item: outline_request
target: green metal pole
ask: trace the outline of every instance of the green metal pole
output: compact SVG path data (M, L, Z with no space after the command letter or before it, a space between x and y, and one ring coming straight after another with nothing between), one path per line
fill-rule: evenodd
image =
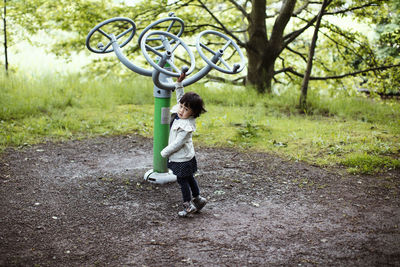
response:
M153 171L159 173L164 173L168 172L167 163L167 159L162 157L160 154L161 150L165 148L168 144L169 133L170 103L170 93L162 97L155 97L154 121L153 148ZM164 91L166 90L158 89Z
M153 141L153 168L145 173L144 178L147 181L154 183L162 184L170 182L175 182L177 178L172 172L168 170L167 163L167 159L162 157L160 153L168 144L169 134L170 112L171 90L166 90L159 88L154 84L154 118ZM173 83L172 78L160 72L159 78L161 82L168 83ZM165 68L170 68L170 66L166 64Z

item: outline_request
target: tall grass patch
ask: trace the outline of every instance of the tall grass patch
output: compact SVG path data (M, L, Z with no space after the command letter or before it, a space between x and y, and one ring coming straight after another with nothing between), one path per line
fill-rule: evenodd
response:
M63 76L54 73L38 76L26 74L9 74L0 76L0 129L0 149L10 146L18 146L40 142L47 140L56 140L74 138L80 138L97 135L114 134L136 131L145 135L150 136L150 129L147 129L148 122L152 125L152 108L151 103L153 102L151 82L141 79L123 80L111 77L100 79L89 79L76 74Z
M400 118L400 106L398 101L394 100L384 100L374 97L368 97L364 95L354 96L350 96L345 92L338 93L333 96L322 95L317 91L311 91L308 96L309 114L327 116L333 116L345 120L349 120L383 124L393 127L393 130L399 130Z
M110 109L117 105L130 104L147 104L152 102L152 86L147 79L143 79L133 78L132 80L109 77L102 79L89 79L78 74L74 74L65 76L53 73L49 73L45 75L38 76L31 74L11 74L7 76L3 74L0 77L0 103L1 109L0 116L0 120L4 120L21 119L25 117L36 116L42 114L50 114L58 110L65 110L72 107L81 109L90 108Z
M249 151L267 151L292 160L304 161L321 166L345 166L351 173L374 173L381 169L390 169L399 168L398 160L400 153L400 102L337 94L329 97L311 89L308 96L308 107L305 112L297 109L299 93L296 88L288 88L279 95L261 95L249 88L209 83L205 84L198 83L184 89L199 93L205 101L207 112L197 119L197 130L193 137L197 145L228 147ZM82 76L78 74L62 75L48 73L37 76L26 74L13 74L0 76L0 150L10 146L21 146L52 140L76 139L102 135L137 133L147 137L153 137L154 100L152 79L134 75L127 78L109 77L101 78ZM175 104L175 92L170 103Z

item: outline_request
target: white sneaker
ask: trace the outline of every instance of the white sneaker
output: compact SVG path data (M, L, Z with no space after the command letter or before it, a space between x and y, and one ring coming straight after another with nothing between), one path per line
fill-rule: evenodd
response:
M185 217L189 214L196 212L197 210L196 208L191 201L189 202L184 202L183 204L184 208L183 210L178 212L178 215L181 217Z

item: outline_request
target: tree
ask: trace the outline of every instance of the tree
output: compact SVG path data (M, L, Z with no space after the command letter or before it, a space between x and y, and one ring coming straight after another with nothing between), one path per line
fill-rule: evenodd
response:
M9 67L9 56L8 49L13 46L16 42L20 42L24 40L31 42L30 37L38 32L43 27L43 21L47 18L41 12L37 12L39 7L47 0L14 0L10 1L4 0L3 5L2 20L3 18L3 37L5 66L5 70L8 71Z
M233 38L238 44L246 50L248 59L248 73L245 81L255 86L260 93L270 92L272 87L272 81L276 81L279 74L294 75L304 78L304 74L295 70L302 69L297 63L287 67L288 55L296 62L306 61L306 50L303 44L307 38L307 30L313 26L318 17L318 6L321 6L322 2L288 0L277 1L255 0L237 1L233 0L225 1L204 1L187 0L185 1L175 1L171 8L177 10L183 7L195 9L197 14L195 24L191 27L198 31L206 27L213 27L217 30L221 31ZM321 25L320 30L323 34L324 39L331 43L330 48L334 48L336 52L329 51L334 54L350 67L355 61L366 62L363 64L357 64L358 68L364 66L366 71L380 66L378 61L374 60L374 52L368 42L363 40L364 36L339 28L326 19ZM352 14L356 17L375 12L387 1L370 0L366 1L334 1L324 14L331 17ZM338 75L333 71L331 66L324 65L321 69L326 71L319 77L310 77L310 79L329 79ZM345 77L355 74L352 69L345 73L339 73ZM343 54L344 50L355 57L348 60L348 55ZM319 63L324 61L318 58Z
M6 0L4 0L3 17L3 22L4 42L4 46L5 64L5 68L6 74L8 71L8 58L7 41L7 35L6 18Z
M85 51L84 40L90 29L99 22L112 17L120 16L129 17L135 21L139 32L151 22L173 11L185 21L185 38L211 28L225 33L245 49L248 60L248 73L243 78L243 82L255 86L260 93L271 92L273 82L278 83L294 80L294 76L304 77L308 48L304 44L309 42L309 29L316 23L322 2L303 0L229 0L225 1L211 0L141 1L129 6L129 1L95 0L91 1L79 0L67 0L59 2L40 0L27 0L25 1L15 1L28 3L27 7L34 7L22 15L25 20L18 17L16 22L23 26L28 32L33 33L39 28L55 35L55 41L51 51L58 55L68 57L71 52ZM313 65L317 76L310 76L310 80L319 79L323 80L340 78L385 68L396 66L396 62L388 64L378 59L372 46L363 35L338 27L329 20L322 19L319 29L321 37L316 45L318 52ZM379 17L381 9L389 0L378 0L354 1L334 0L325 11L324 18L350 15L361 20L371 20L371 17ZM124 50L128 55L138 51L138 44L133 45ZM65 38L59 38L60 31L69 33ZM105 60L112 60L104 56Z
M306 101L309 81L312 69L313 59L319 30L321 21L324 14L324 12L327 7L332 1L330 0L324 0L320 11L318 15L312 40L310 47L309 52L307 63L307 67L305 71L303 81L301 87L301 91L299 103L300 110L306 110Z
M293 13L296 2L295 0L282 1L282 6L273 26L269 40L266 30L266 25L265 21L266 17L266 0L261 1L253 1L250 14L245 13L249 21L248 34L249 38L246 44L242 44L247 51L248 59L248 74L247 78L250 83L255 85L259 92L271 92L271 83L274 76L274 68L275 62L281 52L284 45L284 38L283 33Z

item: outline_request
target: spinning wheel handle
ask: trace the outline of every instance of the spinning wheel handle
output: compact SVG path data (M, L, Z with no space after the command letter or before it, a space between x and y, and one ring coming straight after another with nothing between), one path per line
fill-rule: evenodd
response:
M229 74L234 74L242 71L245 65L245 60L242 52L238 45L230 38L223 34L219 32L211 30L207 30L200 33L196 41L196 47L200 55L205 62L211 67L221 72ZM219 36L227 41L223 48L218 50L219 51L214 51L210 48L201 42L201 37L209 34ZM229 46L233 46L234 51L237 52L240 58L240 63L235 63L232 68L222 57L225 51ZM212 59L207 58L203 51L203 48L209 52L213 55ZM225 68L220 67L216 64L219 60Z
M173 54L176 49L181 45L186 51L189 54L191 66L187 71L187 74L189 74L194 70L195 66L195 58L192 51L190 49L180 38L168 32L162 31L155 31L146 33L142 40L140 44L142 52L147 61L158 71L172 77L179 77L182 71L174 64L173 59ZM159 40L163 42L162 47L167 50L163 53L159 51L154 47L152 47L146 43L149 40ZM157 63L150 57L149 52L151 52L158 56L161 59ZM167 62L171 67L173 71L169 71L161 66ZM172 47L170 47L171 39L177 43ZM158 36L156 37L149 38L152 36Z
M184 72L186 74L188 72L189 68L190 67L184 66L183 66L181 70L183 74Z
M122 37L129 33L130 33L129 37L121 44L118 46L121 48L124 46L133 38L136 31L136 27L135 23L131 19L122 17L116 17L104 21L95 26L89 33L86 39L86 47L91 51L95 53L109 53L115 51L112 47L112 43ZM121 22L121 21L130 23L131 27L115 37L112 33L110 34L105 32L100 28L110 23L117 22ZM109 39L109 43L107 45L103 45L100 41L97 45L97 49L93 48L90 44L90 40L94 33L98 32L104 36Z
M233 72L236 73L240 67L241 65L237 63L236 62L233 66Z

